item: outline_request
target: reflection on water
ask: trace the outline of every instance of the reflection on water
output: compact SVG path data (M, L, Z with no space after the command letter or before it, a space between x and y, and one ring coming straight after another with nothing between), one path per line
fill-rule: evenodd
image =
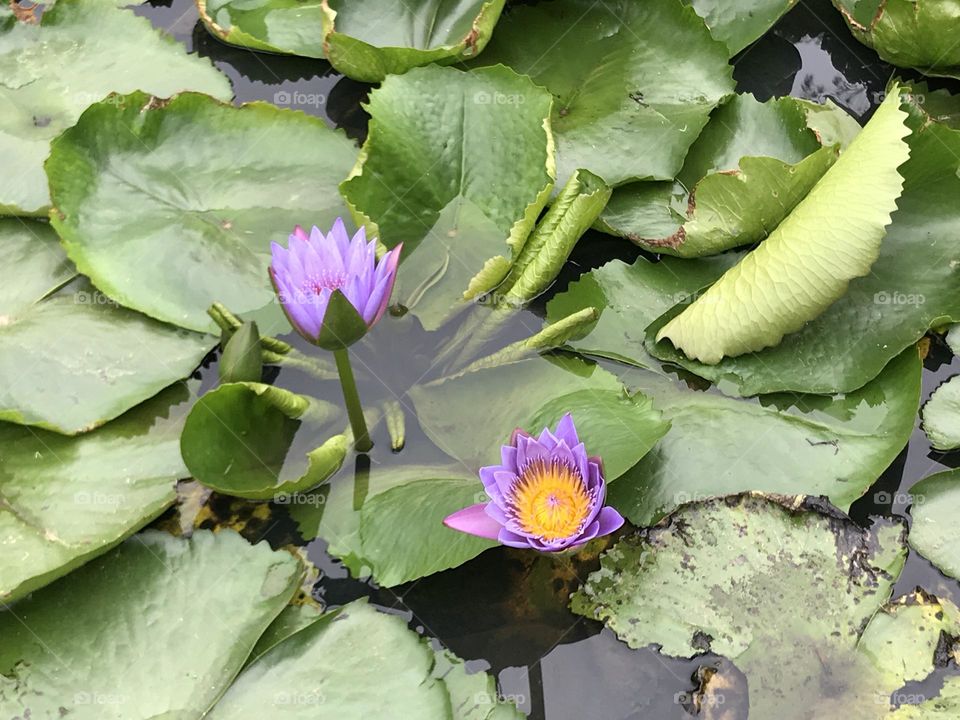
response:
M324 540L313 540L305 550L322 575L313 593L328 605L339 605L361 596L410 618L411 626L439 640L469 662L470 669L489 669L499 678L501 694L515 699L534 720L666 720L694 717L746 718L745 684L735 667L713 656L687 660L662 657L653 650L631 651L598 623L574 615L566 609L566 597L597 564L595 557L573 560L542 558L503 548L488 551L467 565L389 590L352 578L341 563L327 554ZM853 39L829 0L800 2L773 31L733 59L738 89L763 99L787 93L819 101L830 97L864 121L895 70ZM210 36L199 22L193 0L155 0L134 10L213 63L232 79L237 101L265 100L317 116L359 141L365 136L367 117L361 106L371 86L341 77L326 62L252 52L227 46ZM358 348L357 363L362 396L402 395L424 367L427 337L408 319L385 319L378 328L378 352ZM879 481L850 511L854 519L865 523L870 514L908 514L905 491L920 478L959 461L954 456L932 453L924 435L917 429L909 445ZM303 542L297 525L286 511L268 513L265 506L213 496L211 514L230 516L251 540L267 539L275 546ZM628 243L592 232L581 241L553 290L562 290L572 278L615 257L630 261L640 252ZM919 584L938 594L960 602L960 585L912 555L896 589L899 594ZM321 383L292 369L268 377L285 387L339 402L336 382ZM926 362L924 397L960 367L944 348L936 348ZM424 463L444 460L409 415L403 462L421 454ZM375 436L373 480L377 464L396 462L381 424ZM694 707L699 677L711 676L713 706ZM508 328L499 345L522 337L538 320L528 315L519 326ZM204 390L215 382L216 367L204 371ZM532 307L542 315L543 298Z

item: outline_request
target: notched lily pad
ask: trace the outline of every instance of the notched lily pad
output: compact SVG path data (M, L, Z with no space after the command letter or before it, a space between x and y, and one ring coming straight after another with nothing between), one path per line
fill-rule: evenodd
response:
M432 63L449 64L475 57L486 45L503 9L504 0L323 0L323 43L327 58L335 68L349 77L368 82L382 82L388 75L405 73L412 68Z
M960 448L960 377L953 377L935 390L923 409L923 428L928 437L933 448L943 451L947 451Z
M43 164L49 153L51 141L76 122L84 108L114 92L125 93L140 89L164 98L185 90L204 92L226 101L232 98L230 83L207 59L189 55L177 41L153 28L149 20L105 1L62 0L43 14L42 23L10 22L0 26L0 150L6 168L0 180L0 213L23 215L44 216L51 204Z
M342 133L305 114L258 102L236 108L195 93L184 93L166 102L137 92L92 105L75 124L55 141L46 167L55 209L51 219L72 261L110 298L158 319L193 330L214 331L216 327L205 311L216 301L257 321L263 334L274 334L284 323L267 276L271 241L285 242L296 224L327 227L346 210L335 188L354 163L357 149Z
M316 442L325 436L319 431L342 417L341 411L331 403L310 399L273 386L250 382L236 382L222 385L202 397L192 410L185 423L181 440L183 459L193 476L206 485L222 493L250 499L282 499L285 495L305 491L317 486L339 469L348 451L349 443L345 434L335 434L320 445L297 452L293 447L302 423L317 429ZM300 434L298 442L302 444L305 438Z
M556 99L550 123L557 135L558 179L563 183L579 168L590 170L613 187L635 179L673 180L687 151L706 123L711 110L734 89L726 46L711 37L701 18L690 8L675 2L634 2L630 0L596 3L586 0L556 0L552 2L518 6L502 19L490 44L476 64L504 63L548 89ZM683 48L684 63L664 62L678 51Z
M553 142L549 127L551 95L505 67L485 68L467 73L451 68L427 67L389 78L370 97L371 128L357 167L340 188L356 219L390 248L402 242L405 246L393 300L416 314L428 330L437 329L463 302L474 278L482 273L486 290L501 282L518 257L554 183ZM511 138L511 154L490 152L505 136Z

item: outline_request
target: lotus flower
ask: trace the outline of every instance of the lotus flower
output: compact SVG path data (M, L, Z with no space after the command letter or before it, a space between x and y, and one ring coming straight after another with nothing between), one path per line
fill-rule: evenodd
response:
M579 439L572 417L568 412L559 422L554 433L545 428L537 439L519 429L515 430L509 444L501 448L501 464L480 468L480 478L490 500L463 509L447 517L443 523L453 529L497 541L508 546L554 552L574 547L615 531L623 525L625 519L612 507L604 506L606 488L601 459L587 455L584 445Z
M298 225L289 237L289 248L284 248L276 242L271 244L272 260L269 273L287 318L298 333L310 342L330 350L344 348L360 339L381 317L387 307L395 280L401 246L397 246L376 263L376 239L367 242L365 230L362 226L350 240L342 219L338 218L326 236L315 225L309 235Z

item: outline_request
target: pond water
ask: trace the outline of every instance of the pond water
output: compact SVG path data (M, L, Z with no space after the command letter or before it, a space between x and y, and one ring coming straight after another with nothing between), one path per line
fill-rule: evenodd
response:
M513 699L533 720L563 720L588 717L597 720L693 718L689 695L697 686L697 669L711 665L734 677L733 690L724 696L724 719L746 717L745 685L727 661L706 655L693 661L664 658L653 650L631 651L602 625L571 613L566 607L567 597L596 565L596 559L547 561L503 548L488 551L464 566L388 590L351 578L345 568L325 552L325 544L317 539L306 546L308 556L322 573L312 592L317 599L333 607L365 595L382 607L407 617L413 628L442 642L476 669L489 669L498 679L502 695ZM864 123L878 104L889 78L910 73L897 70L855 41L828 0L800 2L771 32L733 59L739 92L753 92L760 99L789 94L815 100L832 98ZM255 53L223 45L208 34L199 21L193 0L156 0L135 9L192 50L211 59L232 80L237 102L264 100L319 116L358 141L365 135L367 117L361 106L370 87L339 75L325 62ZM403 403L403 392L430 369L429 340L409 318L391 318L378 328L378 357L356 353L362 392L383 393L380 382ZM909 516L907 491L916 481L943 468L960 466L960 457L934 452L918 426L909 444L879 480L851 509L852 518L866 525L873 514ZM249 540L267 539L272 545L305 544L289 509L274 507L269 517L253 513L251 504L216 496L210 500L216 516L238 522ZM640 252L623 241L593 232L582 239L551 293L562 289L579 274L615 258L631 261ZM912 552L896 587L895 597L918 585L960 604L960 586ZM923 401L943 380L960 371L960 361L935 338L925 362ZM336 382L321 384L296 370L284 370L283 386L338 401ZM533 304L531 314L518 316L494 344L523 337L539 329L546 297ZM405 456L436 453L408 412ZM371 460L374 479L377 467L389 467L392 457L386 432L379 431ZM384 361L385 349L423 350L399 368ZM209 360L202 374L206 388L216 383L215 359ZM316 508L288 508L301 520Z

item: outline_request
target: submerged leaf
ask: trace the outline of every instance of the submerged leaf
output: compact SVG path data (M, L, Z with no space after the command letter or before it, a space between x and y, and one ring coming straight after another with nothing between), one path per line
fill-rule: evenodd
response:
M348 77L369 82L381 82L390 74L400 75L415 67L436 63L449 64L475 57L486 45L503 9L503 0L323 0L323 33L325 53L331 64Z
M125 93L140 89L164 98L186 89L204 92L226 101L233 97L229 82L207 59L188 55L177 41L153 29L149 20L105 1L62 0L45 12L39 25L16 21L0 26L0 148L0 154L6 159L0 182L0 213L43 216L51 204L43 164L49 153L51 141L76 122L84 108L114 92Z
M688 357L712 365L727 356L735 356L777 345L782 338L818 316L845 293L851 279L867 274L880 252L880 246L904 182L897 169L910 155L904 139L910 131L903 122L908 115L900 109L900 90L893 91L843 155L759 248L751 252L691 305L657 331L657 341L668 339Z
M284 242L296 224L327 226L346 211L335 186L347 174L356 156L356 148L342 133L331 130L321 120L259 102L235 108L189 92L164 102L136 92L91 106L74 126L56 140L46 166L55 209L51 219L74 263L110 298L154 317L192 330L213 331L216 327L206 311L216 301L258 322L265 335L274 334L284 323L267 275L271 240Z
M612 186L639 179L671 180L680 168L685 154L706 123L711 110L734 89L726 46L712 37L694 10L677 2L637 2L630 0L598 3L587 0L555 0L551 2L516 6L500 21L493 39L475 65L505 64L545 87L556 97L551 123L557 136L558 178L563 183L579 168L590 170ZM682 47L683 63L665 62Z

